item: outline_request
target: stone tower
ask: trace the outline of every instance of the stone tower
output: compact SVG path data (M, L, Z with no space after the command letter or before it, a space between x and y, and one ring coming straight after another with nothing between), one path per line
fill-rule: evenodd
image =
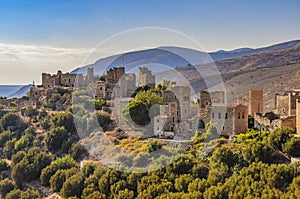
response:
M238 97L237 102L239 104L241 104L248 107L248 114L252 116L253 116L257 113L261 113L262 114L264 113L263 100L263 91L261 90L251 90L246 93Z
M107 71L107 82L110 83L117 83L120 78L125 74L125 67L120 67L118 68L112 68Z
M275 106L276 114L280 115L281 117L285 117L292 116L296 114L296 104L298 99L299 101L300 97L300 91L298 90L290 90L292 91L287 91L282 95L276 94L275 97Z
M93 81L94 79L94 68L88 68L87 71L86 82L89 83Z
M183 119L187 119L190 117L191 113L191 99L190 101L191 90L189 87L181 86L174 86L176 87L172 87L171 90L175 95L175 98L176 100L177 98L180 109L181 118Z
M155 88L155 77L149 69L145 67L139 67L138 70L138 86L141 87L147 85L151 87L151 88Z
M297 135L300 135L300 102L299 98L296 102L296 127Z

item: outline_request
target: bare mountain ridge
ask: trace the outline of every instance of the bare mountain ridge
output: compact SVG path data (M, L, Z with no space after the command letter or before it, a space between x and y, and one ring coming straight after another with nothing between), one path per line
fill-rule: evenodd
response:
M231 59L219 61L215 63L221 73L224 84L225 84L227 100L229 102L235 102L237 96L242 94L248 90L255 89L260 89L264 90L265 96L265 106L267 111L273 110L274 104L275 93L280 93L286 90L299 89L300 87L300 46L292 48L278 51L247 56ZM183 76L188 78L194 88L195 92L199 92L201 90L206 89L206 84L202 77L197 73L193 67L185 67L177 69ZM197 69L207 69L211 68L211 64L207 64L196 66ZM214 76L207 76L204 78L214 78Z
M94 63L76 69L70 72L73 73L81 73L85 74L88 67L93 67L96 73L100 73L104 69L108 69L114 67L118 67L124 65L127 71L133 68L143 65L165 65L171 68L174 68L186 66L190 64L193 65L205 64L222 60L230 59L249 55L258 54L269 52L272 52L289 48L300 46L300 40L294 40L256 49L248 48L241 48L233 50L227 51L222 50L208 53L186 48L170 46L165 46L157 48L137 51L129 52L108 57L99 59Z
M297 46L292 48L270 52L252 55L245 56L237 58L224 60L216 62L217 67L218 66L219 70L223 72L230 71L245 69L258 68L270 67L274 67L292 64L300 62L300 46Z
M300 45L300 40L294 40L292 41L284 42L276 44L270 46L253 49L254 48L241 48L233 50L227 51L222 50L218 51L211 55L214 61L223 60L225 59L218 59L219 56L223 56L221 55L227 53L227 58L233 58L249 55L264 53L268 52L272 52L280 50L282 50L295 47ZM230 56L231 53L231 57Z

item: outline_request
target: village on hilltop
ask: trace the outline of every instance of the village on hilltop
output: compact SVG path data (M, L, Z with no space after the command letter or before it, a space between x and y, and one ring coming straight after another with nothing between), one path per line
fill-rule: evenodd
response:
M262 90L252 90L248 91L243 95L237 97L236 103L226 103L226 93L223 91L212 91L204 90L200 92L196 102L191 99L191 88L184 86L178 86L176 84L157 93L162 99L162 104L159 104L159 113L152 118L152 128L154 136L162 138L191 138L194 134L196 130L205 131L205 125L209 122L215 123L220 134L232 136L237 134L246 132L250 128L254 128L258 130L266 130L270 131L285 126L294 129L300 129L300 90L287 91L281 95L276 93L275 97L275 108L273 112L264 113L264 102ZM13 106L18 108L24 117L26 107L31 106L37 109L41 108L55 93L59 93L63 87L65 93L71 93L76 88L86 87L92 83L93 85L89 91L89 95L96 99L100 99L109 101L110 107L104 107L111 110L112 116L118 125L126 125L122 115L122 111L130 102L135 100L132 94L140 88L146 87L149 89L153 89L157 88L155 75L146 67L138 67L138 82L134 73L125 73L125 67L110 68L105 76L94 75L94 68L87 68L87 75L64 73L60 71L53 75L44 73L42 75L42 85L39 86L33 85L27 97L8 99L0 99L0 102L6 109ZM70 100L61 104L57 103L56 111L63 111L73 103Z

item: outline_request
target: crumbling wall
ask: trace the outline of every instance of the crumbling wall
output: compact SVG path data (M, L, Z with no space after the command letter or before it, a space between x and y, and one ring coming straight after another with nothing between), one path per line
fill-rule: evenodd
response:
M138 70L138 84L140 87L143 86L147 85L153 88L155 88L155 77L149 69L145 67L139 67Z

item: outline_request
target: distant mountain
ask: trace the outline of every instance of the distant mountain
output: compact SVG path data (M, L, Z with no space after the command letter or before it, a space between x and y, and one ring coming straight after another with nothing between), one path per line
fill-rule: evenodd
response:
M8 96L8 98L20 98L24 96L29 92L31 87L32 87L32 84L30 84L25 86L24 86L20 88L20 89L13 93Z
M151 68L154 66L164 65L173 68L184 66L188 65L190 63L186 59L169 51L157 48L153 49L132 52L111 56L106 58L100 59L93 64L82 67L71 71L71 73L81 73L86 74L87 67L93 67L96 73L101 74L104 72L103 69L107 69L115 67L119 67L124 65L127 71L131 70L137 66L141 66L146 64L148 65L152 64Z
M166 66L170 69L189 65L189 64L194 65L204 64L212 62L240 57L244 56L264 53L277 51L295 47L300 45L300 40L296 40L273 45L266 47L254 49L250 48L241 48L229 51L220 50L215 52L207 53L191 49L179 47L170 47L166 46L152 49L130 52L99 59L95 63L75 69L70 73L81 73L86 74L87 67L94 67L96 73L101 74L104 72L103 69L108 69L114 67L118 67L124 65L127 71L129 71L134 68L138 66L149 66L155 73L156 68L159 70L162 66Z
M18 90L24 86L22 85L0 85L0 96L7 97L12 93L16 92Z
M212 58L214 61L218 61L228 59L244 56L248 55L261 54L259 53L274 52L280 50L282 50L295 47L300 46L300 40L293 40L295 41L290 41L273 45L266 47L259 48L255 49L249 48L242 48L229 51L220 50L220 51L209 53Z

